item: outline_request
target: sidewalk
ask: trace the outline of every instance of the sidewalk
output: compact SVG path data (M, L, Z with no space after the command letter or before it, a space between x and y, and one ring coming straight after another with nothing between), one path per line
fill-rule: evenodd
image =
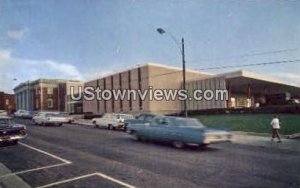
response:
M271 140L271 135L267 137L268 136L261 136L249 135L248 133L242 132L232 132L233 136L233 143L249 145L264 147L269 147L278 149L282 149L300 152L300 140L294 139L296 140L290 139L281 138L282 142L281 143L277 143L277 139L274 139L273 143Z
M75 119L74 124L77 124L85 126L94 126L94 125L91 120L83 119Z
M11 172L8 168L1 163L0 164L0 188L4 187L2 188L30 188L30 186L19 177L17 175L13 175L5 177L1 177L7 174L10 174Z

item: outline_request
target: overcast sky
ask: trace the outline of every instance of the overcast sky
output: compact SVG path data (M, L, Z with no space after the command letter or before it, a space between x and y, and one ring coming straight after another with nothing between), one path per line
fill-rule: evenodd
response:
M156 1L152 0L61 0L57 1L51 0L14 0L0 0L0 89L10 93L15 85L26 80L31 80L39 78L60 78L88 80L115 71L136 65L150 62L181 67L181 59L179 51L176 45L168 35L160 35L155 31L160 26L180 40L182 36L185 38L187 67L191 69L199 69L220 66L259 63L287 60L300 60L300 1L280 1L276 0L256 1L237 1L167 0ZM246 67L244 69L275 77L300 86L300 63L281 64L264 66ZM242 68L232 68L213 71L213 73L234 71Z

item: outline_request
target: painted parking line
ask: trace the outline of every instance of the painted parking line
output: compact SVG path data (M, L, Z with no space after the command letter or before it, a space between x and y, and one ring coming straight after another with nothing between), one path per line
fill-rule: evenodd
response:
M16 175L22 174L30 172L38 171L40 170L52 168L57 167L68 165L71 163L60 163L58 164L50 165L36 168L32 169L25 170L17 172L15 172L3 175L4 176L0 176L0 179L3 178Z
M73 163L69 161L60 157L50 153L34 147L26 144L24 143L18 143L21 145L28 148L44 154L56 159L62 161L64 163L70 164Z
M3 178L10 176L22 174L30 172L32 172L47 169L57 167L68 165L73 163L72 162L68 160L62 158L58 156L42 150L37 148L24 143L20 143L22 142L18 143L23 146L32 150L36 151L53 158L63 162L64 163L53 164L55 165L49 165L41 167L25 170L17 172L15 172L7 174L0 176L0 179Z
M89 174L65 180L60 181L45 185L38 187L36 188L46 188L62 184L67 183L78 180L85 178L91 177L94 176L98 176L111 181L118 184L123 186L127 188L136 188L136 187L129 184L116 179L112 177L99 172L97 172L95 173Z

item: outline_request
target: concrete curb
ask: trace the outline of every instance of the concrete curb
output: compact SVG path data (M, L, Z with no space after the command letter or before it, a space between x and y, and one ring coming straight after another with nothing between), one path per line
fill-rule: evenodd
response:
M285 136L289 139L296 139L300 138L300 133L298 133L294 134Z
M259 133L251 132L235 131L231 131L234 133L246 135L257 136L267 137L271 137L271 133ZM300 138L300 133L295 133L297 134L287 135L280 135L284 138L289 139L295 139Z
M6 188L13 188L17 187L22 188L31 188L31 186L30 186L19 177L20 176L14 175L10 175L12 176L2 177L1 179L0 187L2 187L1 185L2 185ZM1 163L0 164L0 176L4 176L3 175L12 173L8 168Z
M74 124L76 124L84 126L94 126L94 125L91 121L87 120L76 120L75 119Z

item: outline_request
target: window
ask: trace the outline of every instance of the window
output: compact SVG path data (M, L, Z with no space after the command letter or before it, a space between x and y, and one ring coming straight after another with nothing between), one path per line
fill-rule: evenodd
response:
M48 95L52 95L53 93L53 88L47 88L47 93Z
M128 74L128 89L131 90L131 72L129 69ZM129 102L129 108L131 112L132 109L132 100L130 95Z
M119 74L119 85L121 92L122 90L122 76L120 72ZM123 102L120 98L120 111L123 111Z
M141 75L141 69L139 66L138 71L138 89L141 90L142 89L141 82L142 82ZM143 102L141 97L139 94L139 107L141 111L143 107Z
M40 108L39 107L39 99L37 97L35 105L36 109Z
M47 100L48 108L53 108L53 99L49 99Z
M107 111L107 107L106 100L104 100L104 110L105 114ZM106 79L104 78L103 80L104 84L103 82L104 88L105 91L106 89Z
M114 87L114 83L113 76L111 76L111 89L112 91ZM115 108L114 104L114 100L111 100L112 110L113 113L115 111L114 106Z

